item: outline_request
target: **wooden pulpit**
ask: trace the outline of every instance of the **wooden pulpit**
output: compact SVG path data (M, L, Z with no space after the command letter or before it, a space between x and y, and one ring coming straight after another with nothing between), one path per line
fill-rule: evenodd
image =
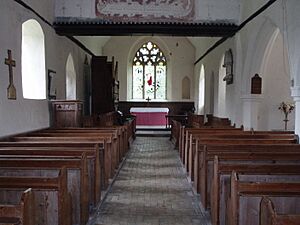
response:
M52 105L52 126L56 128L71 127L82 127L83 107L83 105L82 101L76 100L54 100L56 101L51 101Z

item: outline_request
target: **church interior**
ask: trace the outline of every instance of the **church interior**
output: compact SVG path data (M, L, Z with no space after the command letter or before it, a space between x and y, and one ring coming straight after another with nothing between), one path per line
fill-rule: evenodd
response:
M300 225L300 147L299 143L300 121L300 2L295 0L45 0L0 0L0 59L0 171L0 225L210 225Z

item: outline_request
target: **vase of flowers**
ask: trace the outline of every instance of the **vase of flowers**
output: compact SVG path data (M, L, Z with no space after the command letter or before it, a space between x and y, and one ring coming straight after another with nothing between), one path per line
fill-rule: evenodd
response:
M284 121L285 125L285 130L287 130L287 122L289 121L288 119L288 115L293 111L295 107L294 103L285 102L281 102L281 103L278 109L282 111L284 113L285 117L283 121Z

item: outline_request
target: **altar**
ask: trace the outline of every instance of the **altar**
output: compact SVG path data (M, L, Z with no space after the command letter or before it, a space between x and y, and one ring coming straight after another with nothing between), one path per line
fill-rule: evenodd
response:
M166 124L166 117L164 116L168 115L169 111L169 109L168 108L148 107L133 107L129 110L131 114L136 116L136 125L149 126L165 126Z

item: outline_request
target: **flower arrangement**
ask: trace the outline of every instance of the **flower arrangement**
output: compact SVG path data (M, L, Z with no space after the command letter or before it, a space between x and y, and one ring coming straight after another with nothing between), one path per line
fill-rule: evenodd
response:
M278 109L280 110L286 115L290 114L294 109L295 107L294 103L285 102L281 102L281 103Z
M293 111L295 107L294 103L285 102L281 102L281 103L278 108L280 110L284 113L285 117L285 119L283 120L285 123L285 130L287 130L287 122L289 121L288 118L288 114L289 114Z

